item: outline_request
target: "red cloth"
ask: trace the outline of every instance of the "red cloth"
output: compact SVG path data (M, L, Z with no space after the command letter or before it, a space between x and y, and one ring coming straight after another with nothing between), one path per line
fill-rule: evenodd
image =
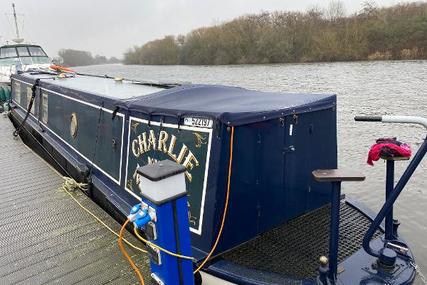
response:
M384 155L388 157L410 157L411 155L411 149L409 145L404 143L399 145L392 143L377 143L372 146L369 152L368 157L367 163L372 166L373 165L373 161L378 161L381 156Z

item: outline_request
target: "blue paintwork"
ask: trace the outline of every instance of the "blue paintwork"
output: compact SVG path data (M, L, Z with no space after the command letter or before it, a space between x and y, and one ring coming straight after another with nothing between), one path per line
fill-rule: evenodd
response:
M230 136L227 119L232 119L236 128L229 211L221 240L215 254L228 250L286 221L324 205L330 201L330 185L318 185L310 175L313 169L337 167L336 123L335 97L326 96L311 109L310 103L291 109L281 115L275 111L262 116L258 109L251 115L240 113L236 116L228 114L217 118L214 123L209 168L202 235L191 234L192 250L183 254L192 255L199 260L205 256L215 240L224 205ZM137 105L127 105L123 102L84 90L75 90L56 84L54 80L42 80L41 85L44 89L66 95L62 102L56 101L57 106L49 106L50 116L59 116L47 127L39 122L41 106L36 96L35 110L26 123L46 146L53 146L58 155L64 158L66 166L72 169L89 169L90 180L94 188L93 198L102 202L104 207L115 213L126 215L138 200L124 189L129 129L129 116L165 123L182 125L184 117L155 113L147 114L146 110L139 110ZM110 144L112 138L117 139L122 151L99 146L100 153L94 156L100 168L94 167L91 160L86 159L76 152L82 146L69 140L69 124L59 125L61 116L68 121L69 112L77 110L83 120L82 127L87 133L87 144L94 146L94 130L88 125L95 124L99 118L94 113L102 113L100 140ZM215 275L239 284L278 284L286 282L297 282L301 284L315 284L315 280L295 280L269 272L261 272L219 260L205 270ZM374 260L362 249L344 261L337 268L344 267L344 271L337 274L339 284L369 284L380 277L369 268ZM398 255L398 262L403 267L398 277L392 280L392 284L411 284L415 275L411 262ZM18 121L23 118L27 97L21 94L21 101L14 104L12 114ZM122 169L112 160L101 161L107 156L104 152L123 155ZM198 86L195 90L201 90L207 94L216 94L225 88ZM67 98L77 99L94 105L93 109L71 104ZM13 78L28 82L30 87L35 78L16 74ZM372 219L375 215L356 202L351 203ZM161 218L166 221L158 226L170 227L173 218L165 214ZM118 105L121 116L113 118L105 109L114 110ZM376 240L372 245L375 250L379 250L384 242ZM179 231L188 232L189 225L180 224ZM174 88L161 92L163 100ZM186 203L177 201L177 207L187 209ZM171 256L164 256L166 262L177 262ZM187 88L177 88L181 97ZM120 178L118 184L109 177ZM375 229L381 224L381 220L375 222ZM228 95L237 89L227 89ZM151 94L144 97L157 99ZM239 88L239 101L243 98ZM183 266L193 267L191 262ZM170 251L177 250L171 245ZM398 197L391 196L388 200Z
M238 106L236 100L247 94L250 100L264 101L260 96L267 96L266 105L272 108L274 102L282 102L283 116L276 119L267 119L270 114L273 118L279 115L277 111L265 112L266 118L262 117L260 122L236 127L233 170L230 201L233 206L229 208L225 229L216 253L228 250L286 221L324 205L328 202L327 185L320 185L311 178L311 170L322 167L335 168L337 163L335 96L327 95L259 93L238 88L198 85L172 88L160 92L162 100L169 94L172 98L186 98L184 90L192 90L188 100L196 98L200 105L202 96L214 95L224 101L227 96ZM148 117L145 109L125 109L124 102L92 93L88 90L78 90L70 89L59 79L55 80L51 79L41 79L40 85L49 95L49 120L46 128L39 122L46 135L59 142L70 155L90 168L92 184L125 216L137 200L123 189L126 182L124 177L127 154L130 116L156 122L183 125L183 116L179 120L173 115L151 113ZM192 242L196 259L203 259L214 243L224 206L230 134L221 118L213 123L211 153L206 191L202 235L192 234ZM235 124L252 121L261 115L260 106L245 105L244 109L236 109L236 116L221 117L235 120ZM30 88L35 79L46 75L23 75L14 75L14 78L29 84L21 84L20 106L26 106L26 88ZM76 140L70 137L69 120L71 112L76 112L79 119L79 134ZM30 118L40 122L41 101L36 95L34 114ZM157 100L154 93L131 101L140 104L149 100ZM115 118L106 110L115 110L118 105L119 109ZM311 143L314 141L322 141L314 149ZM118 143L115 149L110 146L113 139ZM121 153L123 157L121 170L118 159ZM79 104L77 100L83 101L92 105ZM107 79L99 78L97 79L102 83ZM106 174L114 178L117 182L112 181ZM68 97L60 97L57 93L63 94ZM200 111L199 115L203 116L206 112ZM13 88L20 82L14 81ZM61 137L62 141L57 140L57 136ZM234 227L235 223L242 226Z
M386 165L386 196L385 194L386 200L390 197L394 187L394 160L387 160ZM394 239L393 232L393 206L391 206L388 213L385 218L385 236L387 240L392 240Z
M332 280L336 280L338 261L338 256L339 234L340 209L341 182L332 182L331 201L331 219L330 228L329 251L329 278Z
M151 242L172 252L188 256L192 254L191 250L190 233L189 231L187 199L186 195L179 198L160 205L153 203L149 200L144 198L144 202L150 207L155 208L157 220L156 224L157 234L157 239ZM163 281L167 285L172 284L187 285L194 284L193 269L193 265L191 260L174 257L161 251L160 256L161 264L159 265L150 258L151 271ZM178 220L174 220L176 216Z
M385 284L385 282L390 282L387 284L412 284L416 275L416 271L411 263L415 264L413 260L413 255L410 250L407 256L398 255L396 263L399 267L394 276L383 272L372 269L372 264L376 263L376 258L369 255L362 248L354 254L343 261L338 265L337 284L359 285L374 284ZM238 284L252 285L285 284L319 285L317 279L311 279L297 280L284 276L275 273L252 269L241 266L225 260L221 259L211 265L207 270L210 274ZM384 235L379 238L371 242L371 246L378 250L384 245ZM395 241L401 244L406 244L405 240L400 237ZM350 199L346 203L353 205L358 204ZM373 218L372 212L368 210L365 214ZM357 208L363 208L359 204Z
M191 243L191 238L189 230L188 214L188 206L187 201L188 201L186 196L176 200L176 209L178 222L175 228L178 231L179 241L178 241L181 246L180 253L187 256L192 256ZM184 284L194 284L193 266L193 262L189 260L180 259L183 274L183 278Z
M328 109L335 106L336 102L336 96L332 94L283 93L281 92L262 92L236 87L213 85L192 84L190 85L184 85L142 97L134 98L118 101L117 105L125 109L132 110L137 110L142 113L153 116L158 115L179 118L183 116L202 116L209 117L223 124L231 126L242 126L270 120L282 118L289 115L308 113Z
M299 280L294 279L281 275L272 272L268 272L244 267L225 260L219 260L207 268L207 272L215 276L240 285L259 285L282 284L315 285L316 281L311 279Z
M372 269L372 264L376 263L376 258L369 255L362 248L352 256L340 264L344 270L343 272L338 275L338 284L381 284L412 284L416 275L416 272L409 259L398 255L396 263L399 267L393 275L383 271ZM379 251L383 246L383 236L382 239L377 239L371 243L372 249ZM413 257L411 251L408 256L412 259ZM399 241L404 242L401 238Z

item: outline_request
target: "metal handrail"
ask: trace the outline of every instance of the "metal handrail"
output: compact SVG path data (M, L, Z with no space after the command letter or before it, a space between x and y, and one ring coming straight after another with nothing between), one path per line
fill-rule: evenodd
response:
M395 202L411 177L421 161L427 152L427 138L425 138L423 143L411 161L399 180L394 189L371 224L364 237L363 242L363 249L369 254L375 257L380 257L380 251L370 248L370 242L375 232L379 227L385 217L392 208ZM427 119L422 117L408 116L355 116L355 121L377 122L390 123L403 123L418 124L427 128Z
M425 118L417 116L398 116L385 115L381 116L356 116L354 117L355 121L375 122L392 123L403 123L418 124L423 126L427 129L427 118Z

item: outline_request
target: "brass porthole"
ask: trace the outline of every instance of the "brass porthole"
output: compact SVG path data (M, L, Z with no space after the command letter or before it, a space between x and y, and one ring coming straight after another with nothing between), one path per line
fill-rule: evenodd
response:
M71 115L70 122L70 134L72 138L76 138L78 130L78 122L76 113L72 113Z

